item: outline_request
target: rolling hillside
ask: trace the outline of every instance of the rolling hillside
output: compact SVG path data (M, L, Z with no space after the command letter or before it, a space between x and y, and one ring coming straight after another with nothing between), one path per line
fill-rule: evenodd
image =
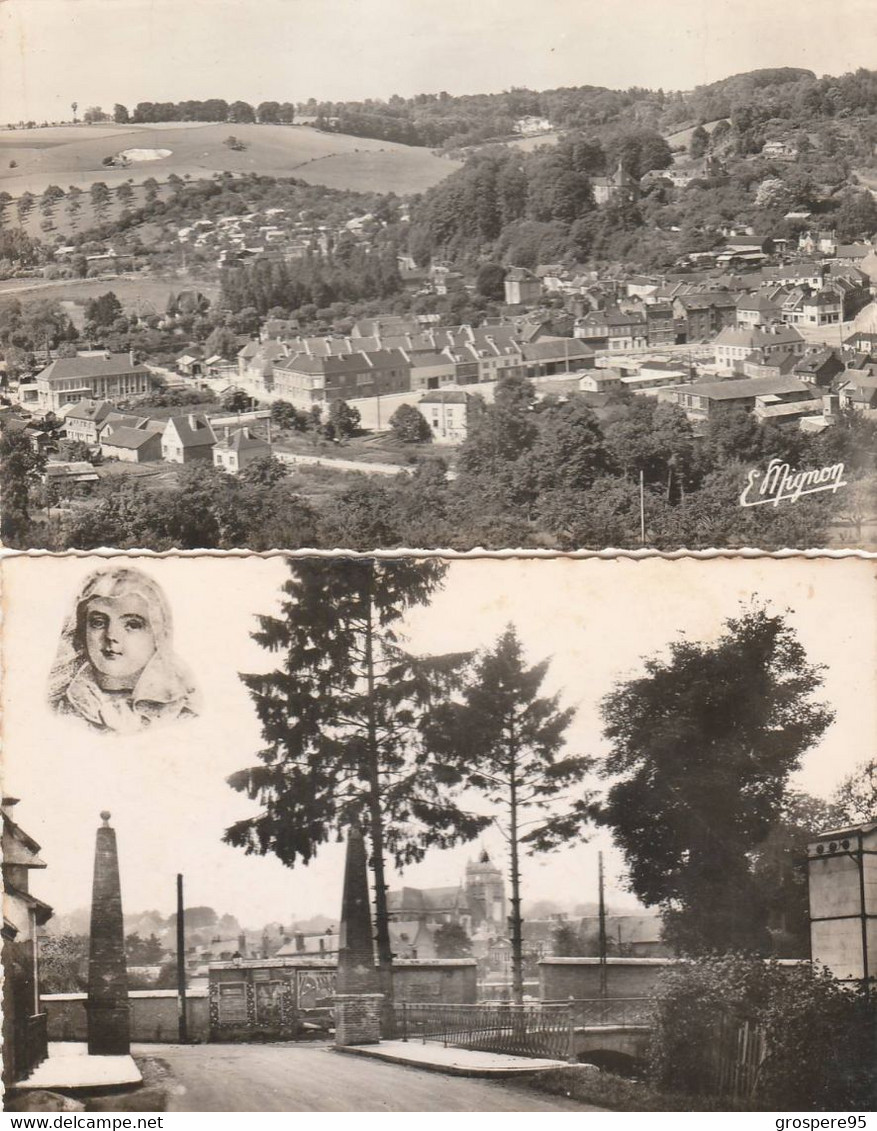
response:
M151 176L163 182L172 172L181 177L204 178L222 171L291 177L332 188L405 194L425 191L455 170L457 162L436 156L428 150L389 142L324 133L307 126L172 123L159 126L65 126L42 129L0 131L0 188L17 197L27 190L38 195L52 182L65 189L72 183L84 189L98 179L112 187L132 177L137 183ZM138 160L123 168L105 168L102 159L129 149L169 151L169 155L156 160ZM236 152L223 143L233 133L247 148Z

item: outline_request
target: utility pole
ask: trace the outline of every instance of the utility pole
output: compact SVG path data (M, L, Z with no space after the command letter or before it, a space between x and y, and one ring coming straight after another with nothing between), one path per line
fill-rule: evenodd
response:
M599 850L598 855L598 906L599 970L600 976L599 980L600 998L601 1002L605 1002L607 998L607 950L606 921L604 891L603 853Z
M177 952L178 1010L178 1027L180 1044L184 1044L188 1042L187 1025L186 992L185 950L184 908L183 889L183 874L177 874L177 919L176 930Z
M644 471L640 469L640 531L641 543L644 547L646 542L645 520L644 497Z

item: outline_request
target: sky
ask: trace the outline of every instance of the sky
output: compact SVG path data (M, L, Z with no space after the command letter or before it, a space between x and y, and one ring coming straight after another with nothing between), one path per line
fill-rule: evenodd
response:
M109 809L118 835L124 906L131 913L155 909L166 915L174 909L176 873L185 876L186 902L233 914L246 926L339 913L344 847L330 843L307 868L286 869L273 857L251 857L220 842L224 829L256 808L225 783L230 772L255 764L261 744L259 724L238 672L268 670L275 661L250 639L256 614L275 612L278 588L289 574L278 556L144 556L134 563L162 586L174 612L174 650L192 670L205 700L200 717L132 736L98 735L74 717L57 717L45 704L45 686L65 617L85 576L96 567L95 557L4 557L3 793L22 799L15 812L20 825L41 844L47 869L32 875L31 890L62 913L89 906L95 832L101 810ZM489 559L455 560L431 606L413 611L404 624L408 645L415 652L435 653L490 647L509 622L515 624L530 663L552 657L545 687L577 712L567 737L569 752L603 754L598 701L619 681L641 673L643 657L663 653L680 632L700 641L716 639L724 620L755 594L777 611L786 610L812 662L826 665L823 696L836 709L836 719L818 746L807 754L795 784L823 797L857 764L873 756L877 726L874 560L726 559L709 560ZM523 862L524 899L551 899L570 907L596 899L597 851L605 851L609 906L631 905L632 897L624 889L623 861L605 830L584 842ZM494 830L472 845L430 853L423 863L389 879L392 886L453 886L481 846L504 865L503 844Z
M683 90L761 66L801 66L822 74L838 74L874 64L877 53L877 16L870 0L666 0L374 0L0 0L0 120L69 120L71 101L86 106L215 97L252 101L358 100L445 90L452 94L496 92L516 86L536 89L589 84L620 88L632 86Z

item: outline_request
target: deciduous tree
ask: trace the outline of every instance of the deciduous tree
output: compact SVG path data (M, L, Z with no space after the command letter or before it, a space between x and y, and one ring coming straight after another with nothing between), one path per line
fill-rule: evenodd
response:
M661 907L667 936L686 952L744 949L768 952L765 902L753 875L750 855L765 838L782 811L787 780L806 751L820 738L834 714L812 696L822 682L821 668L810 663L794 630L784 617L755 604L726 620L722 633L713 642L674 641L666 655L645 660L645 674L618 684L602 702L604 733L613 749L602 761L602 774L614 778L599 817L610 828L626 858L633 890L646 905Z

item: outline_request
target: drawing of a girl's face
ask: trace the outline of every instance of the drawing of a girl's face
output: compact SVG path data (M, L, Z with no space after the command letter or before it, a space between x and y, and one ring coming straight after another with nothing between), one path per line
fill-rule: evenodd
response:
M84 625L86 652L91 663L100 675L121 680L136 679L155 653L157 647L146 601L137 594L131 593L113 597L93 597L88 600L85 610Z

